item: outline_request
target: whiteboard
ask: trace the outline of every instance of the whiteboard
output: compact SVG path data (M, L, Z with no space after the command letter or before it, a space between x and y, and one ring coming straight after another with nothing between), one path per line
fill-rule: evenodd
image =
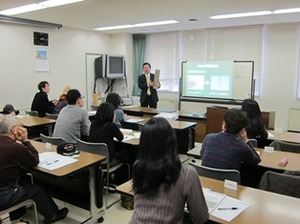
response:
M190 101L188 100L195 101L211 101L215 100L232 101L241 101L247 98L253 98L254 88L253 81L253 77L254 61L233 61L231 88L232 94L230 98L226 97L219 96L217 97L203 96L199 90L200 94L195 96L193 95L185 94L188 93L184 90L186 83L182 80L188 80L188 73L187 62L182 62L182 67L180 93L180 99ZM199 62L200 65L203 62ZM198 88L202 88L201 86Z

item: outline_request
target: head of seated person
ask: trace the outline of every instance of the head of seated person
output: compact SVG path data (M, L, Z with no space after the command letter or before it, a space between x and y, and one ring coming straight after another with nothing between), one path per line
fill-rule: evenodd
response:
M19 114L19 110L16 110L13 105L10 104L6 104L3 109L0 113L5 115L9 114L13 115L17 115Z
M113 104L115 108L119 108L120 104L121 106L122 100L119 94L117 93L109 93L106 98L106 102L109 103Z
M81 96L81 92L80 94L79 90L75 89L70 89L72 90L69 90L66 96L66 99L69 105L76 105L80 107L83 107L83 101Z
M222 130L225 132L227 132L236 135L245 128L248 124L248 120L247 116L245 112L238 109L230 109L225 113L223 122L222 126Z
M251 99L245 99L242 103L242 111L245 111L250 119L252 119L256 117L261 117L261 111L259 105L255 100Z

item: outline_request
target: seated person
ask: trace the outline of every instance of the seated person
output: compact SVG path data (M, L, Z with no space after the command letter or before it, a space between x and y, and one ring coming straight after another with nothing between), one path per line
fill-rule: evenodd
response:
M114 123L115 116L115 112L114 107L112 104L108 103L102 103L98 108L95 116L95 120L92 122L91 126L88 140L89 142L98 143L105 143L107 146L109 151L110 159L110 165L111 167L116 165L120 162L119 161L115 156L114 149L114 139L115 137L118 141L122 141L124 137L118 126Z
M20 168L34 168L39 162L39 157L38 152L32 145L28 139L26 129L22 127L18 120L13 115L5 115L0 118L0 193L0 210L5 209L25 200L31 199L35 202L39 213L44 216L44 223L51 223L63 219L68 215L68 208L59 209L53 200L40 186L27 183L21 180L18 175L23 170ZM21 144L16 142L17 141L21 142Z
M8 104L6 104L3 109L0 113L5 115L9 114L13 115L17 115L19 114L19 110L14 110L16 109L12 106L14 105Z
M247 133L245 129L248 125L248 121L246 113L237 109L230 109L225 113L222 127L223 131L219 133L212 133L207 135L204 140L200 154L203 166L215 168L226 169L234 169L239 170L242 162L246 165L253 166L258 164L261 160L258 154L249 141L248 143Z
M109 93L106 98L106 102L113 104L113 105L115 109L115 113L116 117L115 119L115 123L119 125L126 120L126 114L124 114L124 112L120 107L122 100L118 93Z
M38 84L38 86L39 92L35 94L34 98L32 102L31 109L33 111L37 111L39 115L39 117L45 117L45 113L53 113L53 111L56 101L49 101L48 96L49 91L50 93L50 87L48 82L47 81L43 81Z
M68 103L66 99L66 96L68 92L71 88L70 86L65 86L62 93L59 98L59 99L56 104L53 111L54 114L59 114L59 113L63 107L65 107Z
M264 148L264 146L268 145L268 140L267 142L268 137L268 133L264 125L262 118L261 111L259 105L255 100L251 99L245 99L242 103L242 110L246 112L250 121L247 127L246 128L248 138L257 140L258 146L260 148Z
M56 121L56 122L53 134L54 137L62 137L67 141L65 142L76 143L77 139L81 139L88 136L90 128L90 122L87 111L81 108L83 105L83 101L80 92L76 89L72 89L68 91L66 98L69 104L61 110Z
M203 193L201 184L196 169L188 165L181 165L177 152L177 142L175 132L166 119L152 117L145 125L141 133L140 144L138 158L133 167L133 178L134 204L134 211L130 223L183 223L185 203L189 211L192 223L202 224L206 222L209 217L208 210Z

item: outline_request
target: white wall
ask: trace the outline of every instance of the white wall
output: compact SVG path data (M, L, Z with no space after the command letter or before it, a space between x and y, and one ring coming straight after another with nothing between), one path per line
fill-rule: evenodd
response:
M130 34L116 35L100 34L96 32L90 32L65 28L58 30L45 29L23 26L0 24L0 47L1 51L0 56L0 73L1 77L0 88L0 109L7 103L12 103L18 108L29 108L34 94L37 92L37 83L43 80L48 80L51 86L50 99L56 99L60 94L65 85L69 85L80 90L84 96L86 92L86 80L85 53L108 53L125 55L128 84L128 92L131 96L133 83L132 72L132 39ZM264 26L264 31L262 63L262 89L261 96L256 99L260 104L262 110L267 111L276 111L275 127L287 129L288 125L290 108L300 108L300 104L296 97L296 92L297 72L299 64L299 41L300 39L298 23L287 23L285 24L272 24ZM205 30L181 31L180 60L207 60L207 52L206 34ZM49 50L50 72L35 72L33 53L38 47L33 45L33 31L41 32L45 32L49 34L49 47L45 48ZM165 93L159 92L160 99L179 99L179 93ZM120 86L116 85L114 89L123 88L121 83ZM185 107L198 110L193 104L192 107ZM199 108L204 107L199 104Z

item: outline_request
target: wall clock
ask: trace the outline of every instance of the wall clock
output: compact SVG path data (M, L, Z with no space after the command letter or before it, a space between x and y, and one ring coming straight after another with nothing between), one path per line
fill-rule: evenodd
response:
M48 33L36 32L35 31L33 37L34 45L47 46L48 46Z

